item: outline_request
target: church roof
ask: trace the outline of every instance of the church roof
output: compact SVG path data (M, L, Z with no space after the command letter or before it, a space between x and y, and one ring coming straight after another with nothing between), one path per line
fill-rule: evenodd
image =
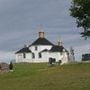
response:
M16 54L19 53L27 53L31 52L31 49L30 51L28 47L25 47L16 52Z
M30 46L35 45L54 45L52 43L45 38L38 38L37 40L33 42Z
M64 47L62 46L54 45L50 50L50 52L63 52Z

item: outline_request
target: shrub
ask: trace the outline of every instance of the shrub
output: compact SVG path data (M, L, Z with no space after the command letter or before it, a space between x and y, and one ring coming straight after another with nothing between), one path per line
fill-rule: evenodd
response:
M13 70L13 64L14 63L10 62L9 67L10 70Z

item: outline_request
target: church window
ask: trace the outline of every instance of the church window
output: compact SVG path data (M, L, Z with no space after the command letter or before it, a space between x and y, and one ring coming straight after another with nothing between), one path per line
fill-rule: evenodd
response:
M32 54L32 58L35 58L35 54L33 52Z
M35 48L36 52L38 49L36 45Z
M39 54L39 58L42 58L42 56L40 52Z
M26 54L24 52L23 54L23 58L26 58Z

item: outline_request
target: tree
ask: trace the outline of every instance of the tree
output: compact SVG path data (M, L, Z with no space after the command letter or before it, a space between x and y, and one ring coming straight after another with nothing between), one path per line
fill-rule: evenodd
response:
M83 36L90 36L90 0L72 0L71 6L70 9L70 15L75 18L76 18L77 27L82 27L84 31L81 33Z
M10 70L13 70L13 64L14 63L10 62L9 67Z

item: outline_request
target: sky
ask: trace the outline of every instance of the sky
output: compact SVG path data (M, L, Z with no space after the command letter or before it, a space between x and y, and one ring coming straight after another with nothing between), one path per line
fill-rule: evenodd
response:
M81 37L80 33L82 30L82 28L77 28L76 25L75 20L74 18L70 16L70 12L69 9L71 4L71 0L0 0L0 59L1 63L3 61L8 62L15 59L15 52L22 48L25 44L29 45L38 38L38 32L40 31L40 27L42 27L42 31L46 32L45 33L45 37L53 43L56 44L58 40L62 40L64 46L68 51L70 48L72 46L75 52L75 57L77 61L81 60L81 55L85 53L90 53L90 38L86 39L88 40L83 40L85 39Z

